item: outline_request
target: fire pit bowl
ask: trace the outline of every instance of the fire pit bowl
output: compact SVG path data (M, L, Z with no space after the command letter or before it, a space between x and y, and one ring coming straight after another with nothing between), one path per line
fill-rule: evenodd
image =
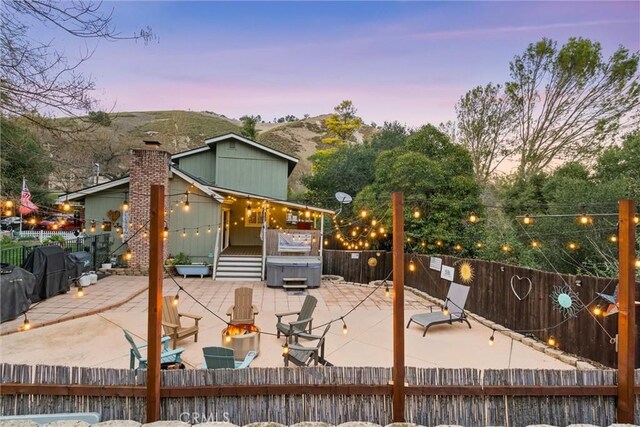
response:
M233 349L234 351L234 359L243 361L249 351L256 351L256 356L259 355L260 341L260 329L256 326L252 324L240 324L238 325L231 325L221 331L221 338L222 346Z

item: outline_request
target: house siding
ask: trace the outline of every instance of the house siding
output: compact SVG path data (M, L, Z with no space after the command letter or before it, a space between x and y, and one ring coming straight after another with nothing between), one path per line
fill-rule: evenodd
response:
M216 151L214 146L211 150L184 157L177 159L178 167L193 176L200 178L213 185L216 179Z
M170 194L175 195L171 197L169 210L174 209L169 214L168 226L170 230L169 243L169 253L174 256L181 251L190 256L193 262L202 262L209 263L214 260L207 255L214 253L217 230L221 220L221 204L213 199L174 174L170 182ZM189 212L184 212L181 205L177 207L176 203L185 198L180 195L186 192L190 190L190 208ZM181 236L184 229L187 237ZM196 235L196 229L199 229L199 235ZM210 226L211 232L207 232Z
M221 187L278 199L287 199L288 162L284 159L236 140L228 140L216 143L216 174L215 185Z
M125 196L125 192L129 191L128 183L93 195L87 195L85 199L85 226L87 235L104 234L106 231L101 230L100 226L103 221L110 221L107 213L111 210L120 212L120 217L113 223L110 233L111 253L123 243L119 233L115 232L115 223L123 224L122 210L122 206ZM92 220L96 222L96 232L90 233L90 225ZM126 251L126 247L122 246L114 255L120 255Z

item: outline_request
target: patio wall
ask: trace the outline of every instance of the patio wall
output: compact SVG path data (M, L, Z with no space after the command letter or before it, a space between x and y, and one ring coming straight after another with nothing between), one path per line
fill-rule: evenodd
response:
M383 425L391 422L391 387L387 383L392 377L391 368L343 367L281 368L266 368L162 371L161 416L163 420L184 420L184 414L196 414L214 421L227 421L239 425L255 422L276 422L288 425L303 421L320 421L335 424L351 421L367 421ZM507 425L520 426L532 424L566 425L580 423L608 426L615 421L615 372L610 370L495 370L406 368L406 421L422 425L452 424L469 426L490 425ZM100 412L103 420L124 419L144 421L146 407L144 382L147 373L116 369L13 365L3 364L0 368L0 415L13 415L70 412ZM57 384L46 389L40 384ZM575 385L573 392L566 391Z
M585 276L563 275L493 262L472 259L467 261L472 265L474 276L466 306L467 310L512 330L521 331L532 331L526 333L544 341L552 334L557 340L561 350L583 357L610 367L615 367L617 362L615 346L604 331L615 337L617 330L617 315L598 317L601 327L586 309L580 311L575 318L565 321L562 313L552 304L551 295L555 287L567 282L584 303L592 307L598 301L596 291L612 295L618 280ZM392 270L391 252L324 250L323 255L323 274L340 275L348 281L363 283L384 279ZM416 268L415 272L409 272L408 265L411 259L410 254L405 254L405 285L425 292L439 299L445 299L450 282L440 278L440 272L429 269L429 256L421 255L413 257ZM531 292L520 301L511 289L511 279L515 276L531 278ZM457 265L464 260L449 256L441 256L444 265L456 267L455 281L461 284ZM640 340L637 341L636 367L640 367ZM378 264L373 268L368 265L368 259L374 257ZM526 288L521 288L519 293L522 298ZM549 330L537 330L560 324ZM519 280L514 279L516 288ZM581 282L580 286L576 285L577 281Z

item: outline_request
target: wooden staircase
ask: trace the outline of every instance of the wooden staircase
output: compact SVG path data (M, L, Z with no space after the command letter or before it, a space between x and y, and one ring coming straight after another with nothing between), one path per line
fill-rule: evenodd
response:
M215 279L222 281L262 281L262 257L253 255L232 255L220 254L216 269Z

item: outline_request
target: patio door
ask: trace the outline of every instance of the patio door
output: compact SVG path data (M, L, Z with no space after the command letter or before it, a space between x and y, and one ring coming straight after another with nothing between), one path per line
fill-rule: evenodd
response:
M230 240L229 236L230 232L230 222L231 212L229 208L223 208L222 213L222 250L226 249L229 246Z

